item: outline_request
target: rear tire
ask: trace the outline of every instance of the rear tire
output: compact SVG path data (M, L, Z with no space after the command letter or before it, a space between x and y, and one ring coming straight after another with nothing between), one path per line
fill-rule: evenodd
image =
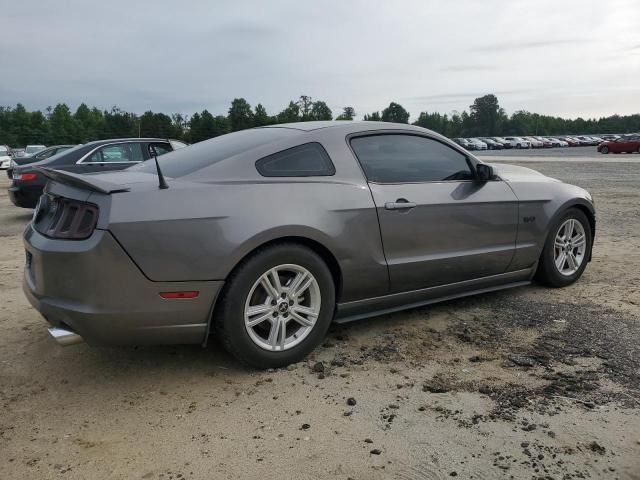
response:
M214 315L215 331L226 349L240 361L250 366L262 369L282 367L303 360L324 338L334 315L335 305L335 287L330 270L321 258L309 248L293 243L283 243L266 247L257 251L241 263L228 279Z
M576 208L569 208L559 217L550 230L543 249L536 274L536 279L545 285L556 288L568 286L576 281L582 274L590 258L592 245L592 234L590 222L584 212Z

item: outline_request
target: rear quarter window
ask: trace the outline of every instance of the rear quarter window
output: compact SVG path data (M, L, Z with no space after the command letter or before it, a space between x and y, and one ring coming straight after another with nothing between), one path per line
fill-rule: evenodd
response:
M256 168L261 175L267 177L297 177L320 176L331 176L335 174L335 168L326 150L318 143L313 142L297 146L268 156L261 159L256 162Z

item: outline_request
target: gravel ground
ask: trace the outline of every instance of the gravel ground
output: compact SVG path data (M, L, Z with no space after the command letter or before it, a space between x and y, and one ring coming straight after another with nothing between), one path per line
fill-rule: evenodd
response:
M281 370L262 372L243 369L213 342L207 349L191 346L128 349L122 348L59 347L48 338L43 322L21 293L23 251L19 235L31 214L8 205L5 179L0 180L0 328L0 478L130 479L323 478L357 479L532 478L640 478L640 156L619 155L616 164L588 152L561 162L538 157L538 151L510 152L507 158L591 190L599 212L594 258L578 284L555 291L536 286L479 296L333 328L326 342L306 361ZM495 161L501 155L490 152L485 158Z

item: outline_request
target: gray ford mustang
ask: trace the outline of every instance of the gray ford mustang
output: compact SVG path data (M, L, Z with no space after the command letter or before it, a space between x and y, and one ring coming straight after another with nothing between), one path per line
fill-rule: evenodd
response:
M59 343L124 344L205 343L212 333L240 360L260 368L278 367L300 360L322 341L331 322L345 322L458 297L524 285L535 279L554 288L569 285L580 277L590 259L595 227L595 212L591 196L586 191L523 167L485 164L454 143L436 133L410 125L347 121L299 123L247 130L221 136L162 156L121 172L82 175L54 170L41 170L50 179L24 235L26 258L24 292L50 325L50 331Z

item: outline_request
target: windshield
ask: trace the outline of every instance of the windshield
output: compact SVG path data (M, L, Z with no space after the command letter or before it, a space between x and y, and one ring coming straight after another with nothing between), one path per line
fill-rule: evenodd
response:
M2 148L0 148L0 156L6 156L8 155L8 151L6 149Z
M161 156L157 159L165 176L175 178L184 176L233 156L250 150L259 146L274 142L284 138L300 134L300 131L286 128L260 128L240 131L197 143L186 148L179 149ZM156 173L155 161L146 161L141 164L131 167L130 170L134 170L151 173Z

